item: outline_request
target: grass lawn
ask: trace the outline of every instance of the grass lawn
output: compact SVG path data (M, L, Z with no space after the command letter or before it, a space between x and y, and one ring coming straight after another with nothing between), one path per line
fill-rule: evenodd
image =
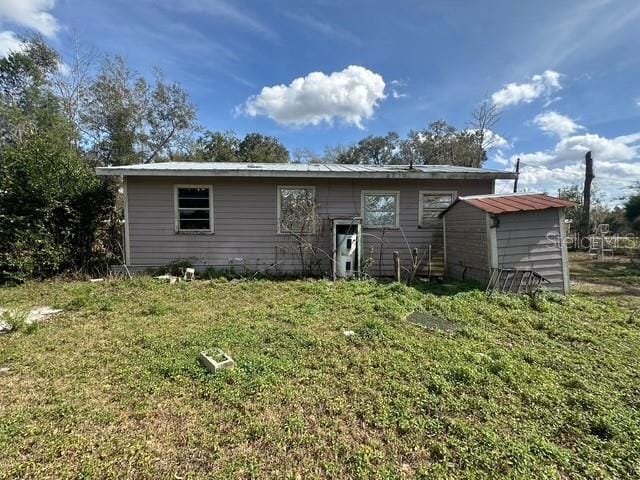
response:
M532 304L527 297L497 296L489 299L467 284L452 290L370 282L290 281L204 282L170 285L139 278L114 283L47 282L0 289L0 306L22 309L48 304L66 311L37 329L0 336L0 367L10 367L0 378L0 478L23 478L322 478L640 478L640 317L614 298L579 293L564 299L550 297ZM207 374L196 360L200 349L219 346L236 358L237 368L214 375ZM455 333L430 331L406 322L406 316L413 311L428 312L459 326ZM344 329L357 332L353 337L343 335Z

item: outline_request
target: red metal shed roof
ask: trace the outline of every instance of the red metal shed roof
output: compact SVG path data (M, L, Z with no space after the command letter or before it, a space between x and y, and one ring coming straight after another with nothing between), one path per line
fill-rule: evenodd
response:
M504 195L494 194L483 195L460 197L457 199L491 214L499 214L526 211L532 211L543 210L551 208L558 208L573 207L577 205L573 202L542 194L506 194Z

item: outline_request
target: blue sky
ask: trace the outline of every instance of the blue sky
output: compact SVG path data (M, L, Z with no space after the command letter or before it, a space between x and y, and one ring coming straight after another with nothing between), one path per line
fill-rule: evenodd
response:
M624 194L631 181L640 179L640 4L637 0L559 1L514 2L410 1L378 2L327 0L294 1L136 0L0 0L0 52L16 45L16 34L39 32L65 55L74 36L105 53L124 55L135 69L147 75L155 65L161 67L170 79L179 81L188 91L198 108L201 125L213 130L256 131L279 137L291 151L306 147L321 153L326 145L347 144L366 136L394 130L402 134L441 118L463 129L474 106L485 97L500 105L503 117L494 130L500 136L486 167L511 170L516 156L523 160L523 188L553 192L562 184L581 182L583 152L593 149L596 165L596 185L612 199Z

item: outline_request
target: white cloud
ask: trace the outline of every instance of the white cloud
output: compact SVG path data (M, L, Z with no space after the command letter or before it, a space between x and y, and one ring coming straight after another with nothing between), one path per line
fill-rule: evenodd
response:
M485 133L485 137L484 141L485 145L485 148L505 148L510 147L510 143L505 138L498 134L488 129Z
M363 129L362 121L372 118L376 107L385 97L385 82L381 76L363 67L352 65L341 71L327 75L321 72L313 72L305 77L296 78L288 85L279 85L263 88L259 94L250 97L238 111L251 117L266 116L281 124L294 126L317 125L325 122L331 125L337 119Z
M511 146L510 142L502 136L491 130L485 130L484 134L483 145L484 149L488 150L492 148L501 149L506 148L510 148ZM465 131L472 133L477 131L474 129L468 129Z
M512 170L518 157L521 161L521 174L519 183L524 189L544 191L555 193L558 188L572 184L581 184L584 179L584 156L587 151L591 151L594 159L595 184L607 196L610 203L615 203L619 197L628 193L630 186L636 178L640 178L640 131L633 134L609 138L594 134L575 135L561 138L555 146L549 150L515 154L507 158L501 155L495 157L494 161Z
M567 116L558 113L554 111L549 111L537 115L534 119L534 123L540 127L540 129L546 133L554 134L561 138L563 138L573 134L579 130L585 129L584 127L576 123L574 120Z
M59 29L58 23L54 16L48 12L54 7L55 0L0 0L0 20L11 22L24 27L34 30L47 37L51 37L55 35Z
M0 58L5 56L14 51L19 51L24 47L24 43L18 38L14 32L8 31L2 31L0 34Z
M402 80L394 79L389 82L390 84L393 88L391 88L391 97L395 99L399 99L408 97L408 94L399 91L399 87L406 87L407 83Z
M517 105L521 103L529 103L542 96L547 97L562 88L560 81L561 74L555 71L547 70L544 73L532 76L529 82L523 83L510 83L492 94L492 101L497 107L502 108L512 105Z
M640 98L637 98L636 100L636 104L639 108L640 106Z

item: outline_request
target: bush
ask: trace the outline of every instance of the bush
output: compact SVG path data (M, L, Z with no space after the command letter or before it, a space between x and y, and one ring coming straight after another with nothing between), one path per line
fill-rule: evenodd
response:
M19 282L31 277L43 277L57 274L69 269L86 270L94 258L93 251L98 230L114 215L115 189L97 177L83 161L73 147L53 130L49 133L40 131L17 144L5 146L0 152L0 283Z

